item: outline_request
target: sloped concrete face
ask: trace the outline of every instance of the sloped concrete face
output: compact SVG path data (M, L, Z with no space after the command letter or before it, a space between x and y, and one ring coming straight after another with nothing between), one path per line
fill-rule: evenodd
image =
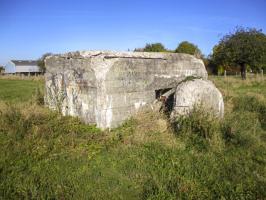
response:
M203 107L204 111L212 113L215 116L222 118L224 114L224 104L222 95L220 92L211 81L207 80L197 79L186 81L179 84L176 89L175 96L175 102L173 112L171 113L171 117L174 118L189 114L195 107Z
M151 104L155 101L157 92L164 89L175 88L177 84L189 76L201 77L203 79L207 79L207 73L202 61L192 56L184 54L168 53L121 52L83 51L75 52L47 57L45 61L47 71L45 75L46 83L46 97L45 95L46 104L52 109L58 109L65 115L77 116L87 123L95 123L98 127L103 129L116 127L135 113L143 106Z

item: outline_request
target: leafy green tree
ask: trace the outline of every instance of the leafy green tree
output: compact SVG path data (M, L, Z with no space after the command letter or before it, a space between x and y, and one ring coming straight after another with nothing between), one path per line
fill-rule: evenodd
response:
M142 51L147 52L165 52L167 51L163 44L159 43L154 43L152 44L146 44L146 45Z
M52 53L46 53L43 55L42 56L40 59L38 59L37 63L42 73L45 73L46 70L45 65L45 58L48 56L52 55Z
M5 68L2 66L0 66L0 74L4 72Z
M198 58L202 58L203 56L200 50L197 46L197 45L194 44L187 41L182 41L184 42L181 42L178 46L175 51L177 53L184 53L196 56Z
M235 32L225 35L220 41L218 45L213 48L213 53L212 58L216 66L236 66L240 67L242 79L246 79L246 70L248 66L254 71L258 71L265 67L266 63L266 35L260 30L252 28L247 28L237 27Z

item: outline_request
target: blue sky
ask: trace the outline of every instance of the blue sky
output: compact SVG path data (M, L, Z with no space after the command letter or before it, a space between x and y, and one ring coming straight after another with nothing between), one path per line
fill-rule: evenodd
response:
M175 49L178 44L183 40L187 40L197 44L204 54L208 55L211 51L213 47L223 35L233 30L235 26L253 27L262 29L265 34L266 28L266 0L260 0L154 0L54 0L0 0L0 64L4 64L11 59L35 59L47 52L56 53L79 50L127 50L145 46L146 43L160 42L170 49Z

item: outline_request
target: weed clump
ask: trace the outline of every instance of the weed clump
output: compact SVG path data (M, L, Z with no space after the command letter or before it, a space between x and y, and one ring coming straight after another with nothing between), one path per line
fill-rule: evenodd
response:
M35 93L33 97L34 103L36 103L38 105L44 105L44 94L42 90L38 87L37 89L36 87Z
M223 146L222 135L220 128L220 121L214 116L212 114L205 111L200 107L196 107L187 115L179 117L175 122L174 120L173 124L174 130L178 137L182 137L186 139L188 143L187 144L192 147L198 147L198 149L206 150L206 148L212 146L217 149L219 149Z

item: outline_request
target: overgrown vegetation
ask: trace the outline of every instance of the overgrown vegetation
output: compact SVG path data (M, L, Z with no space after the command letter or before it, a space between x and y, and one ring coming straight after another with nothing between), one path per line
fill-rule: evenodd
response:
M226 112L224 120L219 120L197 109L188 117L180 120L176 123L170 124L163 114L144 111L135 116L118 128L111 131L101 131L93 126L85 125L76 118L70 117L64 117L37 104L28 96L23 93L31 91L31 96L41 96L33 94L40 82L31 82L26 89L17 87L19 94L7 96L8 90L4 94L0 85L0 149L0 199L7 199L266 199L266 193L266 129L265 125L266 95L266 79L254 79L243 82L238 78L223 78L211 77L224 95ZM19 103L18 99L25 101Z

